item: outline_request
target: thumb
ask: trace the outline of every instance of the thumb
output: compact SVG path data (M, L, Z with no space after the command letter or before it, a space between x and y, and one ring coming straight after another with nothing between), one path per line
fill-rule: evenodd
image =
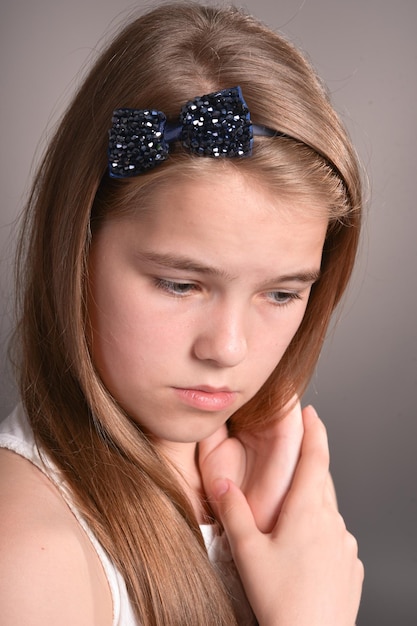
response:
M239 540L249 535L258 529L256 525L252 512L244 494L237 486L234 482L226 478L218 478L212 482L211 498L215 503L220 522L223 526L229 541L233 553L234 547Z

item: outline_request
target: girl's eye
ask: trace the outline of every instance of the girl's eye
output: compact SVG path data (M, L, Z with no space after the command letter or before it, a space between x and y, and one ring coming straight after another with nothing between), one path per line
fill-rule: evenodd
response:
M290 303L301 299L300 293L295 292L275 291L267 293L267 297L274 305L283 306L290 304Z
M189 294L197 289L197 287L194 283L180 282L159 278L156 278L155 281L156 287L172 295L179 296L184 296Z

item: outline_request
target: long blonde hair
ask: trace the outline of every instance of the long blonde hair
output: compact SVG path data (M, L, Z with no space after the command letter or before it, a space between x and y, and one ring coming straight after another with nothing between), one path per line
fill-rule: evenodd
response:
M228 594L208 560L195 516L173 473L148 439L111 397L96 372L89 352L86 302L88 286L88 255L91 238L104 220L121 211L144 205L153 188L188 172L204 172L205 168L225 166L209 159L193 158L178 148L165 164L134 180L111 181L106 174L108 130L115 107L158 108L175 119L181 107L189 98L240 84L254 122L289 134L294 140L282 138L256 138L253 157L230 163L265 184L278 194L313 200L329 208L329 227L323 255L322 276L313 289L304 320L276 370L255 397L230 419L233 430L258 427L284 406L294 392L302 393L315 366L332 312L342 296L351 273L358 243L361 203L360 179L354 152L322 86L306 60L290 43L238 9L180 3L161 6L127 25L94 65L63 119L39 169L28 205L19 253L20 321L16 334L20 356L20 382L22 398L39 446L51 456L71 486L76 504L123 575L140 624L207 625L236 623Z

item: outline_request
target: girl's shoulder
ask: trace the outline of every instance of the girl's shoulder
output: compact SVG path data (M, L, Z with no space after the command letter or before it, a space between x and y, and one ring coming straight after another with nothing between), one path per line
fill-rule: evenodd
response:
M26 624L33 626L56 623L61 625L110 626L112 622L112 602L107 580L98 557L86 535L55 485L32 463L9 449L0 449L0 599L3 626Z

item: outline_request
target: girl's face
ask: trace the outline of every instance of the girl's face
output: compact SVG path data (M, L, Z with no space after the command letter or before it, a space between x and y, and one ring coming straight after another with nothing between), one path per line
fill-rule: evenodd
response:
M134 420L161 442L195 442L210 435L257 392L277 365L299 326L304 314L312 284L318 278L327 224L326 208L320 213L305 204L280 199L236 172L222 170L197 180L177 181L155 193L151 206L144 213L106 222L93 239L90 261L89 313L92 327L92 353L97 369L110 392Z

